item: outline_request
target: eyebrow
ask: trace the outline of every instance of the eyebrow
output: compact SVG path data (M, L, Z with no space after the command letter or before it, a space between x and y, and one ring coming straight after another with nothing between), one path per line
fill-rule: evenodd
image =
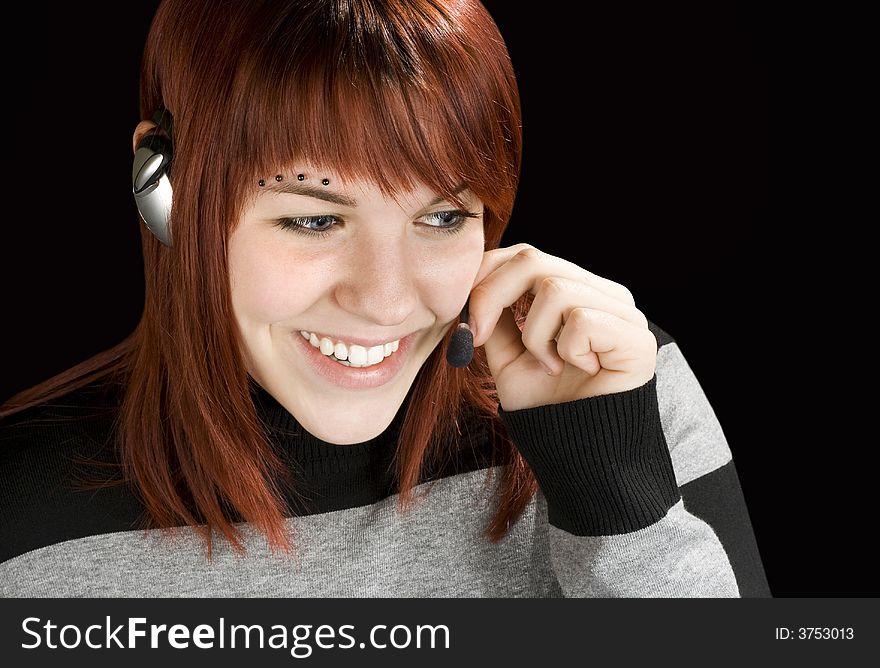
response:
M292 194L310 197L353 208L359 207L357 201L353 198L327 189L295 182L275 183L264 188L262 192L272 192L284 194ZM467 182L462 182L455 187L452 194L457 194L467 189ZM435 198L427 204L427 207L433 206L447 200L442 195Z

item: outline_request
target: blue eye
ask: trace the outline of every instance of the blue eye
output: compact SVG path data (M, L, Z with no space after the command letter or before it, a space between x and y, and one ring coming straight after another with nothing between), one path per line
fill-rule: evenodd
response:
M334 223L338 220L333 216L321 216L317 217L308 217L282 218L277 221L277 225L284 229L288 229L301 234L309 235L326 236L330 234ZM316 228L308 227L314 223L322 223Z
M276 221L276 225L284 229L308 236L325 238L332 234L334 226L343 221L336 216L327 215L323 216L283 218ZM426 214L425 219L433 219L441 224L425 224L436 232L446 234L454 234L463 230L468 218L479 218L481 214L474 212L468 212L460 210L450 210Z
M450 234L461 230L466 222L466 218L477 218L480 214L458 210L445 211L428 214L425 218L437 220L441 224L432 226L439 228L439 231L445 232Z

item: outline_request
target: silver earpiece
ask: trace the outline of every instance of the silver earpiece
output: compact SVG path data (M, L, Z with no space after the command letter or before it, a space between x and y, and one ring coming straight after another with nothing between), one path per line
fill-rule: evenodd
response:
M172 246L171 233L169 222L172 203L172 188L169 177L173 154L170 115L167 110L161 109L154 114L153 119L169 136L158 134L158 129L148 132L140 141L134 157L132 175L132 190L139 213L149 230L166 246Z

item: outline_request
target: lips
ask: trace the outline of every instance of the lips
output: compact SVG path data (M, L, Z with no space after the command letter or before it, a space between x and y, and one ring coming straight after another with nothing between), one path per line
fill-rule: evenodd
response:
M388 383L396 377L408 359L409 348L417 335L416 331L400 339L398 349L375 365L364 367L345 366L326 355L304 338L298 330L291 335L297 347L304 355L309 367L322 382L347 389L365 389L379 387Z

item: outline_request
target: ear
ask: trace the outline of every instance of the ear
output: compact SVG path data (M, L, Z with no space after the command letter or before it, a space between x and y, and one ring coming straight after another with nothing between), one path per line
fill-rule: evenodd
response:
M147 120L143 120L138 123L135 129L133 136L133 153L136 153L138 144L144 135L150 130L157 127L157 125L151 121Z

